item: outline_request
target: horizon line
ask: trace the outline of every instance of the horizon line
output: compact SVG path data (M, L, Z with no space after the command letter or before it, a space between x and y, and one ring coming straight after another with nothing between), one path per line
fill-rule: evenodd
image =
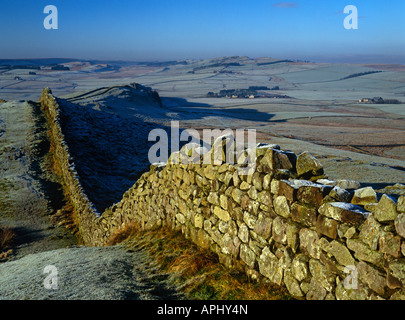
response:
M218 56L206 58L188 58L166 59L155 59L151 60L143 59L136 59L92 58L64 57L51 57L29 58L0 58L0 61L23 60L63 60L78 61L119 62L141 63L156 62L166 62L192 60L192 61L213 60L223 58L229 58L234 57L240 58L245 57L251 60L263 59L267 58L279 60L291 60L292 62L296 61L310 63L350 64L376 64L399 65L405 65L405 57L403 62L372 61L344 61L347 60L355 60L361 57L371 59L376 56L381 58L383 56L387 58L389 57L394 58L401 58L401 56L393 55L395 56L375 55L368 56L366 55L344 55L337 57L316 57L314 60L309 57L301 58L279 58L267 56L250 57L246 55L227 55L225 56ZM373 59L380 60L375 58Z

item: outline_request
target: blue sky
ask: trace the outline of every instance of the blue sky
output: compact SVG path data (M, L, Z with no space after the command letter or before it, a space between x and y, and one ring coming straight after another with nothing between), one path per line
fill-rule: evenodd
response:
M266 56L317 61L384 62L405 63L405 0L382 0L301 0L285 2L274 0L120 0L16 0L0 2L0 58L26 58L59 57L91 59L132 60L165 60L194 58L198 59L235 55L254 57ZM345 5L356 5L359 16L359 30L346 30L343 26ZM58 30L46 30L42 24L46 16L43 12L45 5L55 5L58 10Z

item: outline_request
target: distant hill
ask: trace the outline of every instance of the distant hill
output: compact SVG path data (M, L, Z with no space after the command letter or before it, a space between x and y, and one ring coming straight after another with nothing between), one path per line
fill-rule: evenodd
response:
M102 64L117 65L122 66L129 65L146 64L143 62L126 61L106 60L92 60L73 58L47 58L31 59L0 59L0 66L25 66L29 65L40 66L49 66L62 64L79 61L80 62L87 62L91 64Z
M61 64L78 60L80 59L55 58L45 58L43 59L0 59L0 65L12 65L16 66L35 65L40 66Z

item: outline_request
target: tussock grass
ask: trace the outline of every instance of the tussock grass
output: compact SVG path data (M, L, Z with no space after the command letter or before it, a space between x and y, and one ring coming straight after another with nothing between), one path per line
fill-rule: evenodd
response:
M113 234L111 236L109 240L106 245L107 246L113 246L118 244L129 238L131 236L137 232L141 231L140 230L139 226L135 224L127 224L125 227L118 230Z
M13 230L7 227L0 227L0 253L6 250L11 248L16 235Z
M169 282L183 292L188 299L195 300L286 300L291 298L286 289L275 285L263 282L259 283L250 281L244 272L234 269L229 269L219 263L217 255L208 250L204 250L185 238L181 232L175 232L167 228L150 231L141 231L139 227L132 225L113 235L109 243L111 245L121 243L134 251L143 250L147 251L151 259L157 263L161 272L169 274Z

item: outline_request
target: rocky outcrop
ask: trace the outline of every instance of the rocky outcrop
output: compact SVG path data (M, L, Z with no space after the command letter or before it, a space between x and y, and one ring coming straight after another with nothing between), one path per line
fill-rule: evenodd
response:
M63 175L67 177L65 183L72 197L80 223L80 230L87 245L103 245L113 233L131 223L136 223L146 230L166 226L176 230L181 230L186 237L195 243L216 253L223 264L230 267L243 268L252 279L265 280L285 286L294 297L304 299L405 299L405 224L404 195L397 199L387 195L378 196L371 187L361 188L356 181L335 181L327 180L320 162L308 152L297 155L291 152L281 151L278 145L261 145L253 150L245 150L234 165L225 163L225 149L214 158L201 151L197 145L185 145L180 152L172 154L167 164L152 165L150 171L144 174L123 196L122 200L108 209L100 216L94 212L81 189L69 159L67 146L59 148L57 155L63 167ZM48 90L44 92L41 101L46 107L55 127L53 133L63 146L63 134L57 130L57 104ZM238 170L247 156L255 163L255 169L242 176ZM218 138L211 151L225 147L222 138ZM201 164L203 159L214 159L216 164Z

